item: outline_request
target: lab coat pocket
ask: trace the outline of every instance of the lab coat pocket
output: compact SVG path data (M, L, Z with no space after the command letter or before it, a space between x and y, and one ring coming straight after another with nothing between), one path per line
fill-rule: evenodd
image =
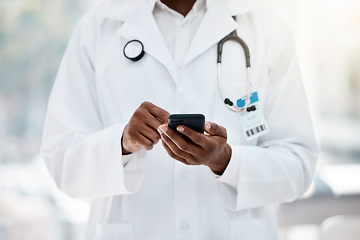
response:
M241 220L237 221L234 221L230 222L231 236L231 240L263 240L267 239L266 234L266 230L265 226L264 221L260 220Z
M134 239L133 232L133 225L131 224L102 224L98 223L96 226L94 240L132 240Z

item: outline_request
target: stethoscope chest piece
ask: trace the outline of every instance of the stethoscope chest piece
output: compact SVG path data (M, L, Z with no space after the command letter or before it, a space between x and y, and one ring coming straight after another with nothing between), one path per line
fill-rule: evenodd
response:
M144 55L144 47L142 43L138 40L131 40L124 46L123 53L125 57L133 61L137 61L141 59Z

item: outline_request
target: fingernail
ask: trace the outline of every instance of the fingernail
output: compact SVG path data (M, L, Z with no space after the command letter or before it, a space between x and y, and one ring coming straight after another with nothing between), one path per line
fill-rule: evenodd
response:
M166 133L168 129L167 126L163 125L161 125L160 127L159 125L158 132L161 134Z
M177 130L180 132L184 132L185 129L183 127L179 126L178 125Z
M206 129L209 130L210 130L211 126L212 125L208 122L206 122Z

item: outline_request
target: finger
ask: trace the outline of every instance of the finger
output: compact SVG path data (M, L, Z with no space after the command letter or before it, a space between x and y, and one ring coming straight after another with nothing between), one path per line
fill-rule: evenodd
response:
M188 163L190 164L194 164L194 158L191 154L186 152L178 147L166 134L162 134L161 137L162 141L166 143L167 147L168 146L172 153L173 153L177 156L187 160Z
M171 115L167 111L149 102L145 102L141 105L147 108L151 115L152 115L156 118L163 123L167 123L168 121L168 117Z
M205 123L205 131L210 135L214 136L218 136L222 137L227 138L227 133L225 128L215 123L206 121L208 122Z
M158 127L163 124L165 123L161 120L155 117L150 112L146 112L148 113L144 116L145 118L145 120L144 120L146 124L147 125L153 129L153 130L157 132Z
M159 127L160 134L162 135L166 135L176 146L176 147L182 151L187 153L193 156L199 151L199 146L198 146L191 142L186 140L178 133L172 129L171 129L165 124Z
M160 136L158 132L152 128L146 125L144 126L140 129L138 130L141 134L147 138L154 144L158 143L158 142L160 138Z
M153 147L153 142L145 136L140 133L137 133L139 134L135 134L137 135L133 137L133 143L134 141L136 145L140 145L141 146L147 150L151 150Z
M167 145L165 141L162 141L162 144L164 148L170 157L187 165L189 165L189 162L185 159L176 155L176 154L172 152L168 145Z
M138 127L143 125L147 125L151 127L155 130L157 130L157 127L162 124L164 123L150 113L148 107L153 104L144 102L141 105L134 113L130 121L135 125Z
M191 141L200 146L202 145L205 140L206 136L202 133L200 133L195 130L185 126L181 125L180 124L177 128L178 131L191 139Z

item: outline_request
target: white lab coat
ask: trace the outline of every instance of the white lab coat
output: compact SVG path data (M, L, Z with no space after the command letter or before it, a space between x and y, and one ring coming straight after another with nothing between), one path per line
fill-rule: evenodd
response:
M145 0L107 0L88 14L80 21L69 43L50 97L41 151L47 166L59 189L71 197L92 199L86 239L167 240L171 239L202 240L232 239L253 240L276 239L276 204L295 200L308 188L314 172L317 150L303 86L294 51L293 41L287 26L268 10L253 8L244 1L207 0L207 10L195 36L184 65L179 74L177 69ZM150 151L141 150L129 156L122 156L120 143L123 130L135 110L144 101L149 101L171 113L203 113L207 120L223 125L228 131L228 142L232 148L232 157L224 174L218 179L206 166L186 166L169 157L160 143ZM235 28L249 46L253 70L253 91L258 91L260 102L271 132L250 142L245 140L238 113L228 111L220 97L216 75L217 43ZM246 81L245 60L242 48L230 41L224 47L222 72L224 95L234 100L246 95ZM140 60L134 63L123 56L123 47L128 41L138 38L144 45L146 55ZM237 23L233 20L232 15L237 15Z

